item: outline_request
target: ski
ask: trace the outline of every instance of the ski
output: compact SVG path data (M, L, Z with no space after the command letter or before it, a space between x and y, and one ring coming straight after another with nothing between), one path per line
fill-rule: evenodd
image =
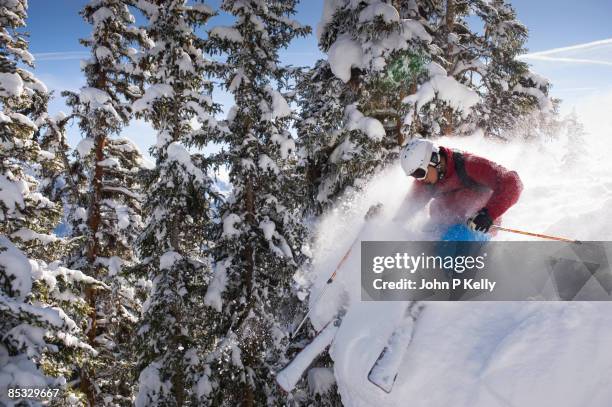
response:
M292 391L306 370L311 364L315 358L331 345L340 326L344 315L344 308L336 317L328 322L316 335L309 344L305 346L285 368L277 374L276 379L277 384L286 392Z
M288 365L276 375L276 382L284 391L289 392L293 390L307 368L308 368L315 358L331 345L339 328L346 310L343 306L334 318L327 322L308 345L306 345ZM361 234L369 222L380 215L383 209L383 204L377 203L369 208L364 218L365 222L355 239L338 264L321 291L312 303L307 312L295 330L291 333L290 338L295 338L303 325L309 317L311 312L318 303L334 280L338 272L351 253L353 248L360 240Z
M416 321L424 306L417 301L413 301L408 307L402 321L395 329L389 338L387 344L383 349L376 361L368 373L368 380L386 393L390 393L397 377L401 363L412 339Z

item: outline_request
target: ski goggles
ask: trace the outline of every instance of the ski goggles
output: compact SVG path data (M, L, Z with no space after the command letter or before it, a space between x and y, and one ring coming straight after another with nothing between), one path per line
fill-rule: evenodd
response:
M439 153L433 152L431 158L430 162L423 167L418 168L409 175L413 177L418 180L422 180L426 178L428 170L429 165L432 165L437 168L440 164L440 160Z
M427 169L423 168L417 168L414 172L409 175L412 177L413 177L418 180L422 180L426 178L427 174Z

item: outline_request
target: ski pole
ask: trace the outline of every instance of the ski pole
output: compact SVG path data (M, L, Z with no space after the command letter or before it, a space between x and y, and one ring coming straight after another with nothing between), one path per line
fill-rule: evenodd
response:
M547 239L561 241L569 242L571 243L582 244L582 242L578 240L571 239L543 234L534 233L515 229L507 228L496 225L492 225L492 227L498 230L519 234L537 237Z
M379 213L382 207L380 203L376 205L371 207L370 208L365 216L366 223L362 226L356 237L351 244L349 248L339 262L330 277L327 281L324 287L313 302L312 307L310 307L298 326L291 335L291 338L295 338L295 337L309 316L312 310L327 291L329 287L333 282L339 270L343 264L349 256L353 248L358 241L360 241L360 237L361 233L364 229L367 224L367 221Z
M334 271L330 277L327 281L325 287L321 291L314 301L312 307L310 307L298 326L294 331L291 336L291 338L295 338L295 337L309 316L312 310L323 296L329 287L333 282L339 270L342 265L346 260L350 254L354 246L359 240L359 233L357 237L353 242L336 267Z

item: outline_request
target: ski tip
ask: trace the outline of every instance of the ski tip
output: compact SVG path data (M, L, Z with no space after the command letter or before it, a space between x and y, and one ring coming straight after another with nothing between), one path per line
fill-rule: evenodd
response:
M280 372L276 377L276 383L281 390L285 393L288 393L292 391L295 386L291 386L287 378L283 373L284 372Z
M382 383L376 382L374 378L371 378L369 374L368 377L368 381L383 391L388 394L390 394L393 388L393 386L397 377L397 374L390 383Z

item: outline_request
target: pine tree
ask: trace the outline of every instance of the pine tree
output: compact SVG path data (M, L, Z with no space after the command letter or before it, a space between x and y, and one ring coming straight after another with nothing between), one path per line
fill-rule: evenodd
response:
M89 152L85 147L91 141L87 137L79 144L70 173L76 189L76 195L71 184L66 185L64 194L68 204L67 220L72 238L86 243L90 232L87 209L90 205L91 193L91 183L97 165L103 167L103 186L100 204L100 223L96 231L99 245L93 265L87 256L88 245L82 243L70 256L70 266L89 271L107 284L109 289L95 292L95 313L90 313L90 318L95 315L95 323L89 328L95 330L96 336L89 332L91 344L98 352L97 358L91 361L91 374L95 381L95 400L106 405L131 404L135 390L134 370L136 361L132 344L135 325L138 320L146 282L136 277L132 269L138 262L134 249L135 242L142 228L141 209L143 198L141 190L141 178L147 170L138 149L130 140L120 137L113 137L106 140L102 153L105 160L97 161L92 148Z
M417 87L416 93L405 100L413 107L405 121L411 125L411 133L432 137L443 135L466 135L481 129L486 135L504 138L502 134L510 129L522 118L536 110L546 113L554 113L556 103L548 95L550 84L544 79L530 71L528 65L517 57L525 51L524 46L527 36L527 30L516 18L516 14L512 7L503 0L488 1L478 0L440 0L431 2L418 2L418 17L431 35L433 50L428 57L431 62L429 66L429 77ZM482 33L469 27L482 23Z
M54 117L46 116L44 129L39 129L37 136L41 148L51 153L50 157L42 163L41 170L42 179L40 187L44 194L50 198L54 203L63 203L63 195L62 191L66 185L67 179L67 173L70 167L70 163L68 157L72 149L69 145L66 136L66 129L69 119L62 111Z
M133 104L134 111L149 122L158 134L152 153L157 163L146 182L145 228L139 240L139 249L143 259L142 270L153 283L144 310L137 337L138 352L139 387L136 406L165 405L205 405L210 390L208 379L210 368L205 362L205 349L212 347L215 339L209 332L212 321L207 320L203 298L211 272L209 262L203 251L209 246L212 206L217 199L210 176L211 160L201 153L191 153L192 149L199 150L225 130L213 117L221 109L212 100L212 83L206 80L212 65L203 55L204 41L195 34L215 13L203 3L188 3L183 0L139 2L148 19L147 33L155 44L142 59L149 73L145 94Z
M329 158L337 144L338 135L342 132L342 127L344 108L340 97L344 88L343 82L334 76L327 60L318 60L314 67L301 72L297 87L298 101L300 112L296 127L299 137L298 144L300 161L299 167L303 174L304 188L297 191L302 191L305 216L318 215L322 213L325 207L330 201L330 197L346 184L340 178L343 174L341 166L336 162L332 162ZM346 180L350 183L350 178L344 174Z
M137 261L133 246L141 228L141 205L140 180L145 169L139 152L134 144L123 138L115 137L131 118L130 101L141 95L142 72L139 67L139 52L135 47L145 47L151 44L143 30L134 27L135 20L129 7L131 2L126 0L95 0L85 5L81 12L84 19L93 26L92 36L80 42L91 49L91 56L82 66L88 84L77 92L63 92L72 111L71 117L78 118L80 128L85 137L77 147L68 185L69 219L72 237L81 239L83 243L71 256L70 265L79 268L88 275L107 283L107 290L86 289L86 299L91 309L87 333L88 343L98 351L98 356L84 364L80 371L80 387L90 405L99 404L105 405L130 404L133 399L135 381L132 377L135 358L131 345L133 330L139 314L139 299L133 293L137 291L136 282L128 269Z
M234 97L235 105L228 116L229 131L221 135L219 141L226 147L221 156L229 167L229 176L232 187L232 194L220 208L221 222L217 227L213 256L215 264L215 274L207 289L205 300L210 307L208 320L213 341L205 361L210 369L207 376L209 401L213 405L269 405L282 404L284 400L271 379L284 363L290 312L295 302L290 292L291 277L300 261L300 245L302 230L297 211L297 204L293 199L297 187L294 152L295 146L288 127L293 117L289 104L292 92L286 92L296 70L279 65L278 49L287 46L294 37L307 34L308 30L290 17L295 13L296 1L225 0L221 7L237 19L232 27L215 27L209 32L211 52L223 52L226 58L219 71L226 88Z
M55 401L59 403L71 401L78 403L77 395L65 387L74 370L93 350L83 340L82 328L75 321L81 321L88 308L79 291L82 286L100 286L96 280L87 277L78 271L68 269L59 261L64 253L62 247L71 243L54 236L53 230L60 220L62 212L61 203L50 199L51 179L57 178L63 169L52 142L55 133L49 126L53 122L46 113L49 96L45 85L24 67L33 65L33 57L28 51L27 37L22 32L27 14L27 2L23 0L6 3L0 8L0 142L0 378L0 404L36 405L41 403L31 400L11 400L8 389L23 388L64 388L63 393Z
M415 91L416 86L428 74L425 68L431 37L417 19L400 18L400 5L381 2L357 2L341 1L330 5L319 26L319 48L328 54L328 62L320 62L302 78L300 89L300 104L302 108L298 128L301 151L306 155L304 161L309 181L315 184L308 187L311 191L310 202L316 213L335 202L340 194L358 188L371 175L396 157L399 146L404 143L403 119L410 109L402 100ZM308 106L324 106L330 110L324 112Z
M467 12L468 8L465 1L446 0L416 1L408 11L409 18L416 18L430 35L429 51L424 55L426 74L419 79L409 96L403 102L411 107L403 122L409 137L434 137L451 134L456 131L457 124L466 118L475 104L480 100L477 93L453 74L456 69L461 74L465 66L479 59L473 55L475 46L473 33L466 27L463 17Z

